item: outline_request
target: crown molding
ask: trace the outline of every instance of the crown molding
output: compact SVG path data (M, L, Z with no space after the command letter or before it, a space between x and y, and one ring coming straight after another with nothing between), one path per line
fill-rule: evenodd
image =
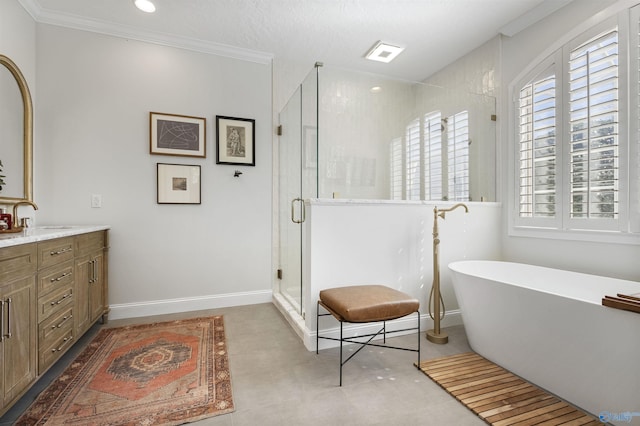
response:
M144 31L134 27L76 15L56 12L43 9L36 0L18 0L23 7L33 18L36 22L79 30L97 33L165 46L188 50L262 64L270 64L275 56L270 53L242 48L188 37L176 36L150 31Z

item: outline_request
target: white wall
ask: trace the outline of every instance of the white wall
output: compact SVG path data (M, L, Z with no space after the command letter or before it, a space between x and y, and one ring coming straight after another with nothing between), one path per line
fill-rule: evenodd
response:
M271 138L271 65L259 64L48 25L37 25L37 79L40 90L36 110L37 139L35 145L37 178L35 184L35 197L40 206L37 224L107 224L112 226L109 276L112 317L126 317L271 300L271 181L272 177ZM149 111L206 117L206 159L150 155L149 150ZM215 114L256 119L256 167L247 167L215 164ZM157 205L156 200L156 166L157 162L200 165L202 174L202 205ZM103 207L99 209L89 207L91 194L102 194ZM235 168L244 172L240 178L233 178Z
M36 25L34 21L17 0L5 0L0 3L0 53L12 59L20 69L28 83L31 94L35 99L36 81Z
M640 246L636 245L615 244L514 237L507 235L507 221L505 220L504 229L503 249L505 260L522 262L632 280L640 281L640 268L637 263L640 258ZM510 38L504 37L502 43L502 77L501 116L506 118L512 105L508 93L508 87L529 64L542 59L546 56L562 42L566 42L570 37L574 37L602 18L603 11L610 7L628 7L634 1L592 0L582 0L570 4L549 17ZM511 178L508 172L508 145L514 143L514 137L509 131L508 120L504 119L500 122L502 138L501 154L504 161L497 163L502 165L500 172L507 179ZM507 189L505 184L502 193L505 219L509 206Z
M0 193L1 196L22 198L24 193L23 184L23 105L19 89L14 77L4 66L0 66L0 99L0 126L2 130L0 137L0 159L3 165L1 174L6 176L4 180L6 184ZM9 58L17 65L27 82L33 102L36 98L36 53L35 49L36 37L35 24L33 20L17 1L12 0L0 1L0 54Z

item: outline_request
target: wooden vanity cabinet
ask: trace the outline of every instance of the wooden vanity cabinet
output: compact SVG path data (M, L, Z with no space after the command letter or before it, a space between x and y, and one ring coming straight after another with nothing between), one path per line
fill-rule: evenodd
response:
M107 259L108 231L104 230L31 243L0 248L0 417L36 382L38 377L51 367L73 344L84 333L101 317L104 322L109 311L108 304Z
M83 333L102 316L103 323L108 312L105 301L107 300L107 255L106 251L107 243L107 235L106 231L77 235L75 243L76 258L75 262L76 284L76 303L75 330L78 335Z
M36 378L37 331L36 306L36 285L37 251L36 244L26 244L0 250L0 393L0 414L10 407L32 384Z

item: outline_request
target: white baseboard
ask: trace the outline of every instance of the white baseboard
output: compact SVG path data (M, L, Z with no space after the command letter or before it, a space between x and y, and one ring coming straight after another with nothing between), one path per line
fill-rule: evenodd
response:
M272 290L261 290L263 291L246 292L216 295L212 295L187 298L171 299L110 305L109 319L113 320L157 315L178 313L227 307L267 303L272 301Z

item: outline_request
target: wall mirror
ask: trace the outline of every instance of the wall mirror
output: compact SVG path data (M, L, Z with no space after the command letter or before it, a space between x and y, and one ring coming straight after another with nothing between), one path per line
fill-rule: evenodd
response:
M5 184L0 192L0 204L8 205L23 201L33 201L33 111L31 95L26 80L17 65L8 56L0 55L0 127L0 160L3 166L1 174L5 176Z

